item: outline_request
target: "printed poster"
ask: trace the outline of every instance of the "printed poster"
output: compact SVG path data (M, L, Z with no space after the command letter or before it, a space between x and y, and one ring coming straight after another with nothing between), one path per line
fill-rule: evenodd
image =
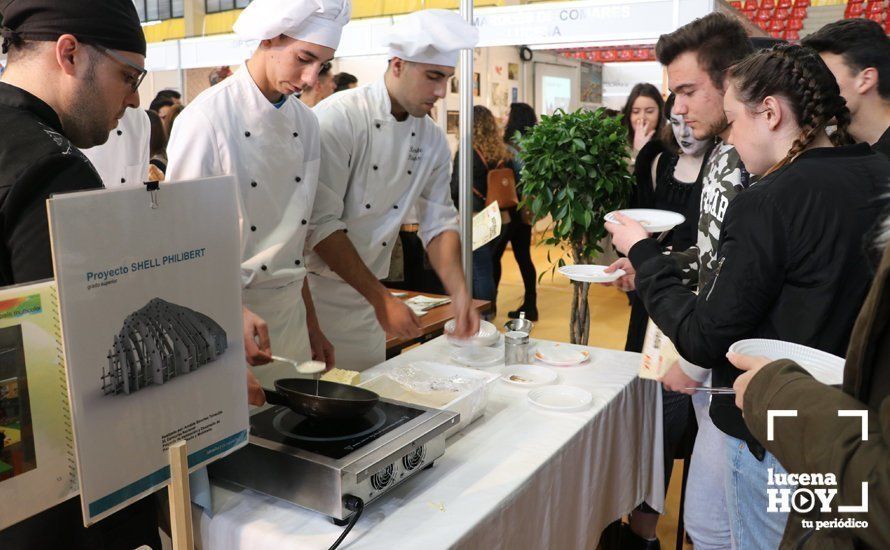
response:
M48 203L55 270L59 295L76 453L84 520L86 526L167 485L170 477L167 447L181 440L187 441L190 472L247 444L248 412L241 315L240 240L235 181L229 176L161 185L153 194L142 188L125 188L56 195Z
M495 201L472 217L472 249L475 250L497 238L500 234L502 226L502 219L498 203Z
M65 372L60 337L54 281L0 288L0 496L0 531L77 495L77 479L69 414Z

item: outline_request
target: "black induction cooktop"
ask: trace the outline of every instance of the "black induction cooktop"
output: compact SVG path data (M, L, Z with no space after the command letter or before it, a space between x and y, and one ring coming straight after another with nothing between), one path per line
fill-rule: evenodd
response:
M363 415L353 419L314 419L295 412L285 407L273 407L260 412L250 417L251 435L281 444L311 452L336 460L342 459L354 451L392 431L402 425L423 414L423 410L392 402L380 401L375 407Z

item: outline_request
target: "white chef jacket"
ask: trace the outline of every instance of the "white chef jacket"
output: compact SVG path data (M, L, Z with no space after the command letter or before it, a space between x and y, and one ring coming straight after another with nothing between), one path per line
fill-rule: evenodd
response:
M398 121L392 116L390 98L382 79L375 83L336 94L318 104L315 109L321 131L322 164L319 177L319 188L312 215L313 229L307 241L310 283L321 328L334 347L338 366L361 371L385 360L385 335L369 303L325 264L311 249L336 231L344 229L365 265L380 279L387 277L393 247L404 219L414 208L420 227L419 234L425 246L444 231L458 231L458 215L450 196L451 157L444 132L428 117L418 118L409 116L405 121Z
M364 262L380 280L388 275L392 248L404 219L414 206L420 226L419 234L425 246L443 231L459 231L458 214L450 197L451 157L444 132L428 117L418 118L410 116L404 121L398 121L391 115L391 102L383 80L336 94L319 103L314 109L319 121L323 162L320 171L318 193L312 215L314 227L307 242L310 250L334 232L344 229ZM328 278L339 278L316 254L309 252L309 271Z
M304 307L300 293L305 276L304 245L317 186L320 154L318 123L311 110L295 97L288 97L280 108L276 108L259 90L246 67L242 66L233 76L201 93L178 117L168 145L168 181L228 174L235 175L239 190L243 299L246 306L267 321L274 353L299 361L310 359ZM272 367L255 368L261 383L271 383L275 377ZM292 366L286 372L282 363L277 372L293 373Z
M116 129L111 131L106 143L82 151L91 162L99 174L106 188L112 188L128 186L140 186L147 180L150 154L150 140L151 128L148 114L140 109L127 108Z

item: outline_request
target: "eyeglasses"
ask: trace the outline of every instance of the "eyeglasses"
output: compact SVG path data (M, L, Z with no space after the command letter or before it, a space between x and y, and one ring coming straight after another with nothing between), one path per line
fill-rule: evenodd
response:
M137 91L148 71L143 68L138 66L124 57L110 49L102 47L103 48L97 48L100 52L110 57L120 64L137 71L138 75L127 74L127 82L131 87L133 92Z

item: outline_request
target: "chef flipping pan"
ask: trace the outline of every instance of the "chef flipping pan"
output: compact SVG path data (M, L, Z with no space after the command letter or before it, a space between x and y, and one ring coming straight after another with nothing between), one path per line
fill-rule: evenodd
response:
M313 379L288 378L274 381L276 391L264 389L266 399L270 404L285 406L300 414L317 419L340 419L358 417L373 408L379 402L379 395L367 389L326 381L317 381Z

